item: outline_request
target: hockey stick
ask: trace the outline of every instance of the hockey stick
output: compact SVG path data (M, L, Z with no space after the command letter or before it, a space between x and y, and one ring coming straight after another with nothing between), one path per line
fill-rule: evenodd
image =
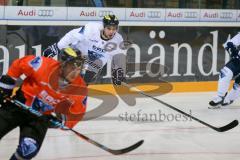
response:
M117 150L111 149L95 141L80 133L73 129L69 128L66 126L62 126L62 129L72 131L74 134L88 142L110 153L114 155L118 155L122 154L127 153L137 148L141 145L143 144L144 140L141 140L134 144L126 148L121 149ZM9 100L13 103L22 109L29 111L32 114L36 115L38 117L43 116L43 114L41 112L37 111L30 107L24 104L17 100ZM54 125L61 126L61 123L56 121L50 120Z
M127 87L131 90L139 93L140 94L150 98L170 108L178 112L179 112L184 115L189 117L202 124L210 128L211 128L216 131L220 132L224 132L229 130L237 126L238 124L238 120L235 120L228 124L222 127L216 127L209 124L191 115L186 113L179 109L163 101L149 95L135 87L128 84L124 82L121 83L126 87Z

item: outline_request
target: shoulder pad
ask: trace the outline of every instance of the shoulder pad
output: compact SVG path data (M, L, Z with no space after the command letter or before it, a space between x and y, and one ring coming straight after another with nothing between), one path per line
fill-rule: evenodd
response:
M90 36L95 34L99 35L98 34L103 28L102 24L101 23L91 22L89 24L88 22L85 26L84 33L85 36Z
M118 44L123 42L123 38L122 37L120 33L119 35L118 31L111 40L108 41L110 41Z
M42 58L39 56L36 57L32 60L29 62L29 65L36 71L39 69L42 63Z

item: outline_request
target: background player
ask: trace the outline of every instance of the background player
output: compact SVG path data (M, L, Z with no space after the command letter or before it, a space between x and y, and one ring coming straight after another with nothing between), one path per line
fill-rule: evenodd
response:
M240 81L240 75L238 75L240 72L240 53L238 47L240 44L240 34L238 34L233 37L233 38L229 40L224 44L224 48L227 50L230 55L231 58L229 62L221 69L219 77L218 85L218 89L217 96L216 96L208 103L214 108L216 108L220 106L221 105L225 106L230 104L236 99L240 96L240 85L239 87ZM230 83L233 77L234 77L237 76L234 83L233 88L230 92L231 93L227 94Z
M110 60L112 60L112 83L119 86L124 79L126 66L125 51L123 45L123 39L121 35L117 32L118 30L119 21L115 15L105 15L101 23L92 22L88 23L84 26L76 29L74 29L67 33L59 42L54 44L50 46L44 50L44 56L48 57L52 57L59 54L59 51L63 48L70 47L74 49L79 50L82 54L86 62L84 67L86 71L84 74L84 78L87 83L92 82L96 78L98 74L106 63Z
M0 109L0 139L14 128L19 127L20 131L19 145L15 153L12 155L11 160L22 159L31 159L36 156L40 149L46 133L49 127L63 127L63 125L72 128L77 122L81 120L86 110L86 96L87 94L86 85L80 74L83 64L83 60L75 51L70 48L61 50L61 58L60 62L51 58L30 56L26 56L20 59L15 60L9 69L7 75L2 75L0 82L0 103L2 107ZM27 112L9 101L4 101L12 95L12 91L15 86L16 80L23 74L26 76L20 88L13 98L22 102L36 110L42 112L45 116L37 117ZM60 121L62 124L57 126L53 126L48 120ZM53 113L57 116L54 116L50 113Z

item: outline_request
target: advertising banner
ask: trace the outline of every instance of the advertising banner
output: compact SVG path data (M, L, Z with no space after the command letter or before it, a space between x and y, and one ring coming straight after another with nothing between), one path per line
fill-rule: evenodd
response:
M1 20L4 19L4 6L0 6L0 18Z
M125 18L125 10L120 8L103 8L85 7L68 7L68 13L67 20L102 20L102 18L106 15L111 14L115 14L118 18L120 20L124 20Z
M200 21L211 21L209 22L214 21L225 22L227 21L236 22L237 18L237 10L223 10L207 9L201 9L200 14Z
M137 21L144 22L190 22L236 22L239 20L239 10L232 10L228 9L224 10L216 9L181 9L167 8L165 9L161 8L155 9L157 8L115 8L101 7L97 8L93 7L48 7L26 6L4 6L6 7L0 6L2 8L0 11L0 19L4 15L3 19L10 20L24 21L25 20L37 20L46 21L50 20L63 21L88 21L90 20L97 21L102 19L102 17L108 14L115 14L119 20L126 22L133 22Z
M199 11L195 9L166 9L166 21L199 21L200 15L199 16Z
M225 51L222 45L228 38L233 36L239 32L239 27L154 27L126 26L119 28L119 32L122 34L124 39L132 43L130 47L127 51L127 79L139 82L158 82L162 80L169 81L207 81L218 80L218 75L220 70L229 59L228 55ZM8 67L14 59L30 54L41 55L41 51L47 47L47 46L59 41L67 32L75 28L74 26L16 26L6 27L2 26L2 31L7 34L2 35L4 42L1 41L0 48L0 74L6 73ZM98 83L110 83L111 77L111 72L110 67L106 67L102 74L102 78L99 79Z
M238 15L236 15L238 23L240 20L240 9L239 11L238 9L236 14Z
M142 8L126 8L126 20L129 21L165 21L165 9Z
M35 7L31 6L27 7L11 6L6 6L5 11L5 19L12 20L51 20L66 20L67 12L67 8L65 7Z

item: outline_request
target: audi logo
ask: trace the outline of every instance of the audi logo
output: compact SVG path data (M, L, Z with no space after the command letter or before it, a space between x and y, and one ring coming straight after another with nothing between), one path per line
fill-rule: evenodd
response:
M224 12L220 13L220 18L227 19L231 19L233 17L233 13L231 12Z
M98 15L99 13L99 17L104 17L106 15L113 15L113 12L112 11L102 10L104 11L99 11Z
M159 11L148 11L147 14L148 18L161 18L161 12Z
M54 11L52 10L38 10L38 16L45 17L52 17L54 15Z
M197 12L193 12L189 11L190 12L184 12L184 17L187 18L197 18L198 17L198 13Z

